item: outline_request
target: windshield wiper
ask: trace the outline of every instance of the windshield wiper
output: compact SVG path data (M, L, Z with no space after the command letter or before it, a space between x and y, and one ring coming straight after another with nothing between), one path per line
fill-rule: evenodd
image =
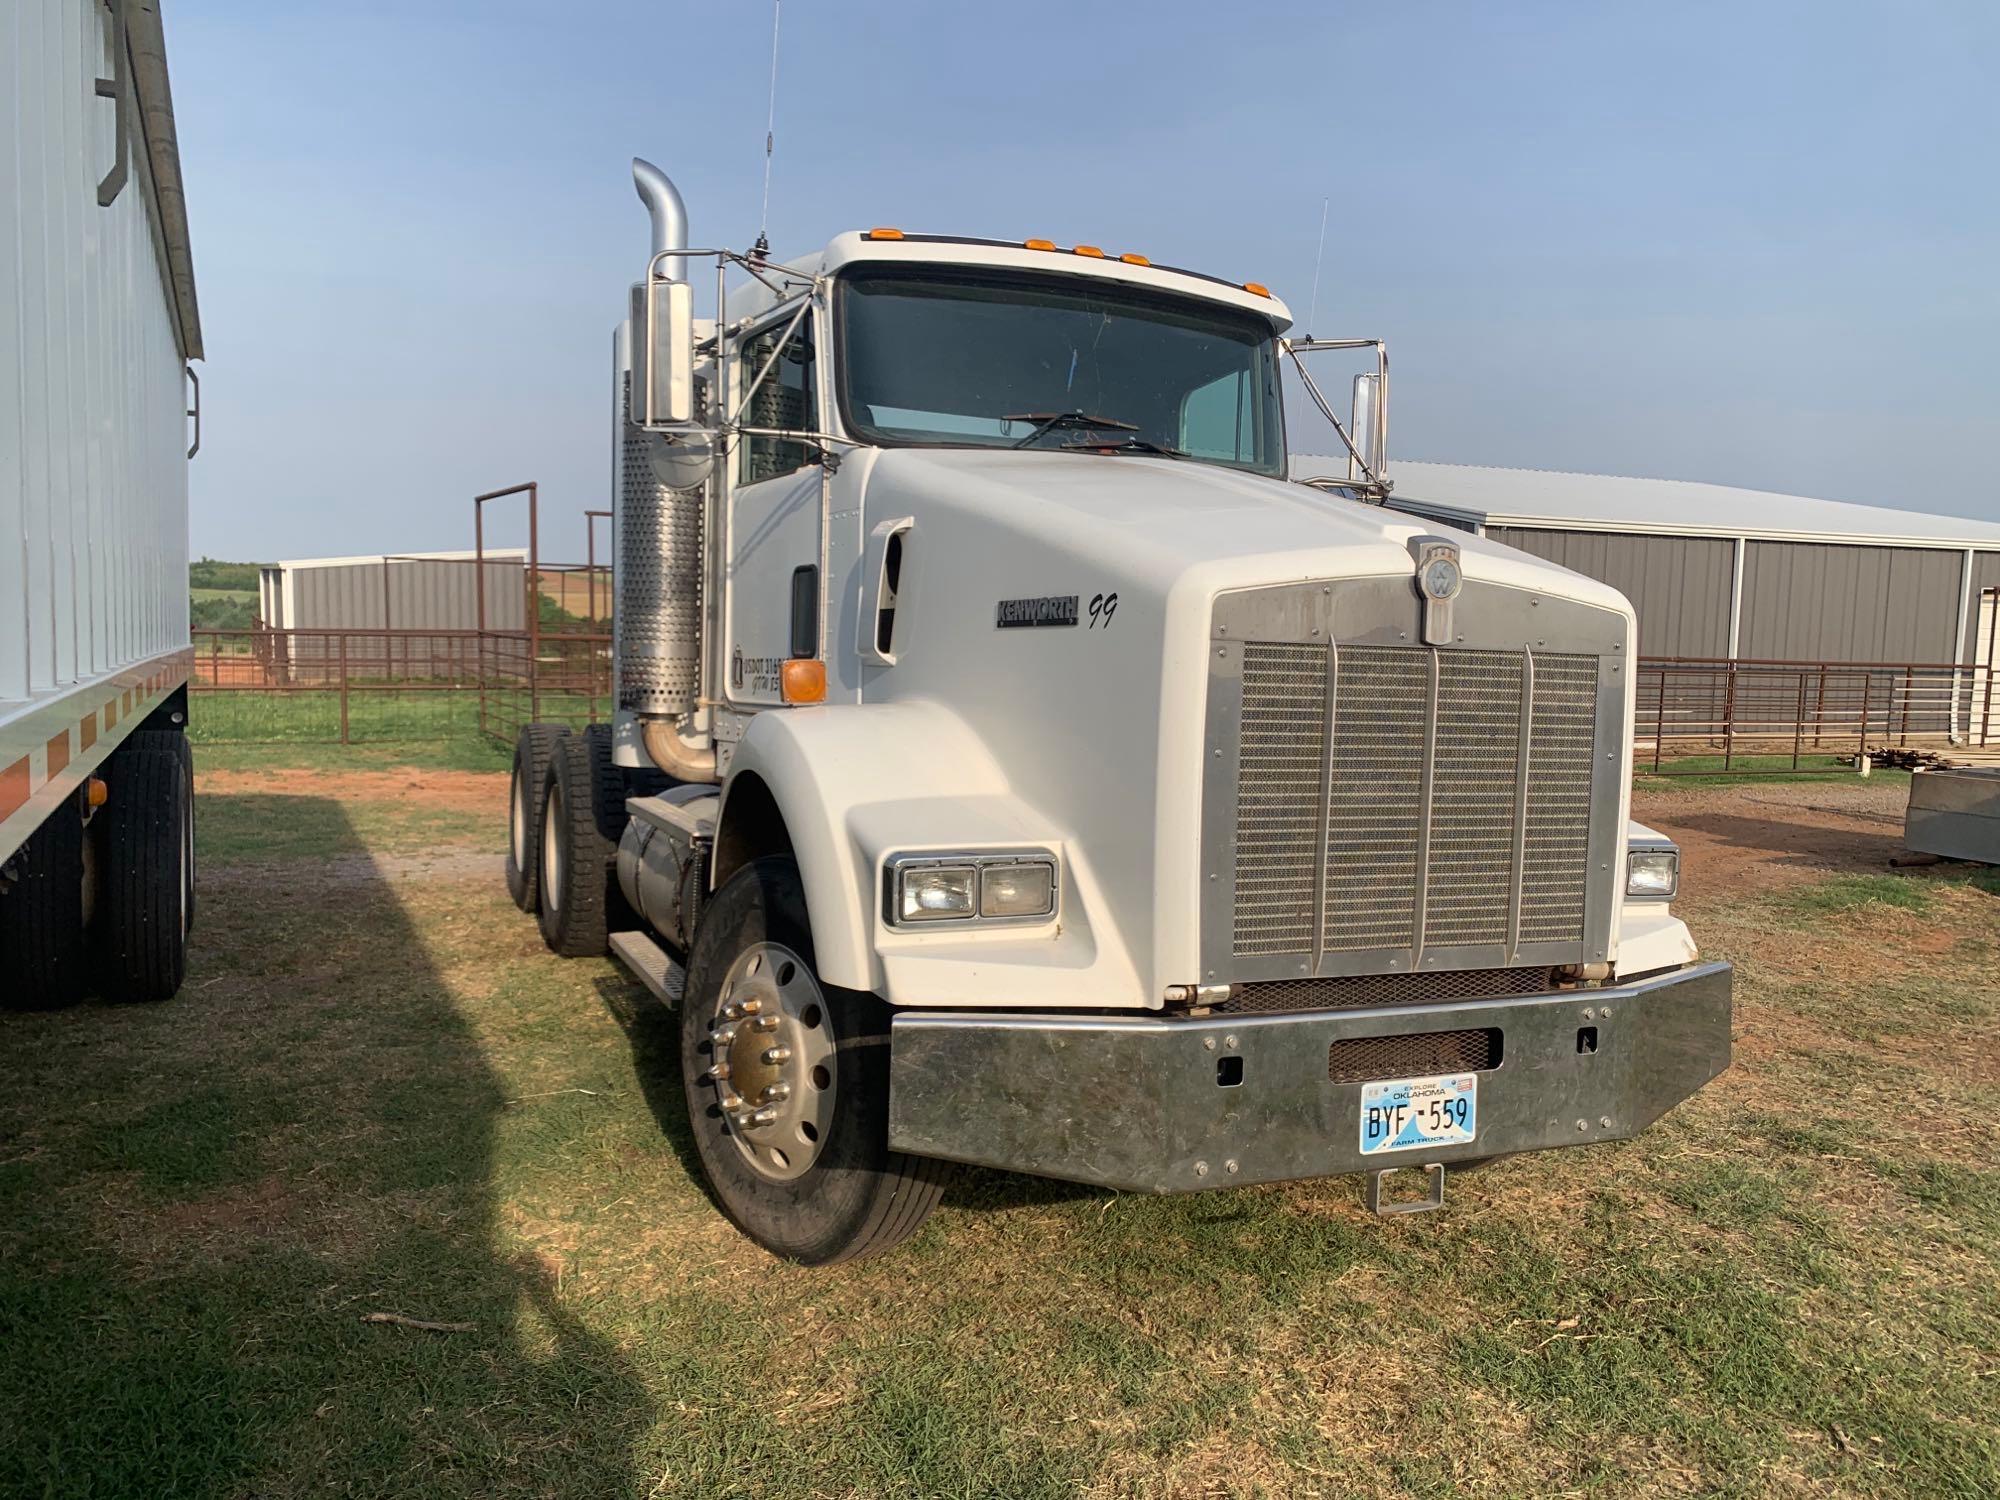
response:
M1136 432L1140 430L1137 425L1119 420L1087 414L1079 410L1071 411L1011 414L1003 417L1004 422L1027 421L1036 424L1033 430L1010 446L1016 448L1025 447L1053 430L1090 430Z
M1113 443L1098 444L1090 443L1070 443L1062 445L1062 451L1086 451L1102 453L1112 453L1125 452L1164 456L1176 459L1185 459L1192 456L1183 450L1141 438L1127 437Z

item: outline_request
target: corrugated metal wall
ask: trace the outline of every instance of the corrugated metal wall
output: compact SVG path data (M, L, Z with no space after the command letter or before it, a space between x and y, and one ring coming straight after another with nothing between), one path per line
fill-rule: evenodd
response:
M476 562L439 559L392 559L386 564L376 561L285 570L289 605L283 624L290 628L321 629L471 630L478 628L478 567ZM489 630L519 631L526 629L526 572L518 560L486 562L486 625Z
M1942 663L1952 660L1963 553L1945 550L1837 544L1751 541L1746 556L1738 655L1763 659Z
M1489 526L1487 537L1614 586L1632 602L1638 618L1640 652L1650 656L1720 657L1726 655L1734 544L1728 539L1618 534Z
M1987 590L2000 589L2000 551L1975 554L1972 590L1962 654L1959 659L1963 661L1977 660L1974 649L1974 635L1978 626L1981 594Z
M110 207L98 207L95 189L116 158L116 110L93 92L97 76L113 77L108 13L92 0L9 0L0 7L0 424L0 701L87 680L188 643L186 421L182 354L154 235L152 183L135 111L128 148L130 179Z

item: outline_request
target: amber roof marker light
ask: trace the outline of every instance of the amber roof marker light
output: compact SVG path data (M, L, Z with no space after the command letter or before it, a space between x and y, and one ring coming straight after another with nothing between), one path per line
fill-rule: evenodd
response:
M1261 283L1255 282L1247 282L1243 284L1243 289L1256 295L1268 298L1272 295L1268 287Z
M1078 244L1071 252L1077 255L1100 259L1105 258L1105 253L1100 247Z
M1042 251L1054 251L1058 248L1053 241L1037 238L1030 238L1023 241L1023 247L1031 250Z
M891 227L875 227L870 230L867 236L870 240L897 241L905 238L904 232L899 229Z
M1151 263L1148 257L1134 252L1122 253L1118 258L1122 263L1143 267L1149 267Z

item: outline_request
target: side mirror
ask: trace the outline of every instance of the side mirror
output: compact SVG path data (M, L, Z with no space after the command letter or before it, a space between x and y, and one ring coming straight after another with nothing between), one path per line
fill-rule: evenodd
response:
M1386 425L1380 405L1380 379L1374 372L1355 375L1353 382L1350 431L1353 442L1369 472L1380 477L1383 461L1382 444L1383 430ZM1359 467L1350 458L1349 479L1361 478Z
M631 294L631 418L636 425L648 428L689 424L694 418L693 298L690 283L655 278L633 286Z

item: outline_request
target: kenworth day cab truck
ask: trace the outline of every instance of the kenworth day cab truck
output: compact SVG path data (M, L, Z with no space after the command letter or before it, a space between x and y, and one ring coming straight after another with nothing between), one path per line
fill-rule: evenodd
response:
M664 174L640 161L634 177L653 218L653 252L615 341L616 723L579 732L531 725L515 748L508 882L558 953L612 952L679 1015L681 1067L692 1133L718 1203L747 1234L782 1257L818 1263L887 1249L921 1224L954 1161L1155 1193L1361 1172L1380 1212L1441 1204L1446 1173L1511 1153L1628 1138L1728 1066L1731 982L1670 912L1677 853L1628 821L1635 628L1632 608L1612 589L1472 535L1436 536L1383 507L1387 360L1375 341L1290 338L1287 308L1266 289L1039 239L1010 243L872 229L795 262L688 247L684 204ZM1288 481L1279 366L1328 347L1374 355L1346 428L1307 377L1303 383L1352 456L1343 494ZM717 317L696 320L691 266L714 265ZM1394 1167L1422 1167L1424 1196L1383 1196Z
M192 763L185 732L191 660L188 600L188 465L200 436L188 393L202 348L174 123L158 4L19 0L0 27L0 95L8 99L9 129L0 145L0 1006L66 1005L90 991L112 1000L164 1000L180 987L194 902Z

